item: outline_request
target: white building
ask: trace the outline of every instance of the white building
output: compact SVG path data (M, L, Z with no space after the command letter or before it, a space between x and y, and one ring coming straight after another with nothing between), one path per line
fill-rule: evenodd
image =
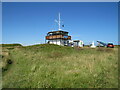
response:
M79 40L71 40L71 36L68 35L68 32L64 31L60 28L60 14L59 12L59 17L58 22L56 19L56 21L58 24L58 29L59 30L55 31L48 32L46 37L45 38L45 43L47 40L47 43L51 44L55 44L64 46L68 46L75 47L73 46L83 47L83 41Z
M79 40L74 40L73 43L74 41L74 46L81 47L85 46L84 45L83 41Z
M79 40L70 40L69 42L69 46L74 47L75 46L79 47L83 47L84 45L83 41Z
M69 42L70 39L71 41L71 36L68 36L68 32L60 30L61 31L56 31L48 32L46 37L47 43L51 44L55 44L64 46L68 46Z

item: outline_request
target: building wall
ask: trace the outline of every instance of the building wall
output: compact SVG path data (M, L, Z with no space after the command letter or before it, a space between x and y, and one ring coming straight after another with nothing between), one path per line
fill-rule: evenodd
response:
M79 47L83 47L83 43L84 45L83 41L80 40L80 42L78 44Z
M70 43L69 46L74 47L74 46L83 47L83 43L84 45L83 41L79 40L78 42L73 42L75 41L71 40L68 42Z
M67 45L72 47L76 46L81 47L83 47L83 43L84 45L83 41L80 40L79 42L75 42L72 40L62 40L58 39L60 40L49 40L49 44L55 44L63 46Z
M62 45L60 46L68 45L67 42L69 40L49 40L49 44L53 44Z

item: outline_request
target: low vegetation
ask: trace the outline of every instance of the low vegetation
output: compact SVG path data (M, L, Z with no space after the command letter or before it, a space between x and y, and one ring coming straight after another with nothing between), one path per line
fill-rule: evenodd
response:
M1 46L4 47L12 47L19 46L23 46L20 44L0 44L0 48Z
M1 54L2 62L2 63L1 67L3 71L3 88L117 88L118 86L118 48L106 48L102 47L93 49L92 48L84 47L86 48L69 47L57 46L59 45L40 44L42 45L37 45L21 47L12 49L8 50L10 49L3 48L3 53Z

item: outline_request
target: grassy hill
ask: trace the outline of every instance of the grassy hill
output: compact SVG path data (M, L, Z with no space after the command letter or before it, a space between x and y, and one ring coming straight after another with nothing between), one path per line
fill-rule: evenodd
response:
M0 47L11 47L22 46L21 44L0 44Z
M118 84L118 48L102 48L104 47L94 49L88 48L66 47L56 45L42 44L41 45L37 45L22 47L12 49L8 50L5 48L3 48L3 52L1 55L2 61L3 79L3 88L117 88Z

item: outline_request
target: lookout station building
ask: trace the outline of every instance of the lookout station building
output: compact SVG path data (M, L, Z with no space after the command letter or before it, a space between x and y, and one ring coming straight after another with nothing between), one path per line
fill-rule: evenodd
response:
M70 46L75 47L73 46L83 47L83 41L79 40L71 40L71 36L68 35L68 32L61 29L61 24L60 26L61 22L60 17L60 12L59 15L58 20L56 20L56 21L58 25L58 30L52 31L47 33L47 35L45 37L45 43L54 44L60 45L63 46Z
M71 36L68 35L68 32L60 30L58 31L52 31L47 33L46 40L47 40L49 44L55 44L59 45L66 46L69 44L69 40L71 40Z

